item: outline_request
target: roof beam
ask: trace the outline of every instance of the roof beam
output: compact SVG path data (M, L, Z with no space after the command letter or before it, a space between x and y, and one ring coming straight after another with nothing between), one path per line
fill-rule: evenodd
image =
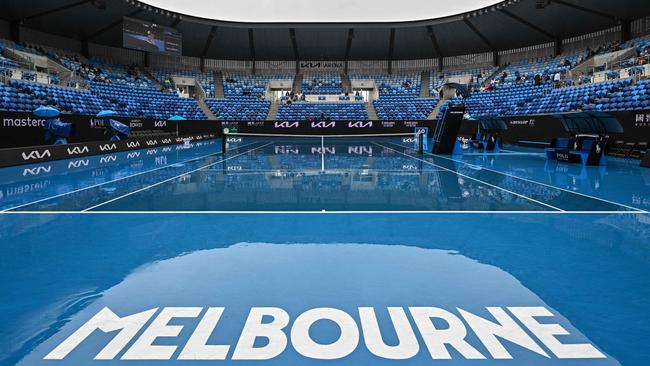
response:
M87 40L92 40L102 34L116 26L122 23L123 19L124 18L120 17L106 26L97 30L85 38ZM128 14L128 17L133 17L137 15L144 10L138 9Z
M563 0L550 0L551 3L556 3L562 5L585 12L603 17L609 19L613 21L617 21L619 19L615 16L610 14L608 14L579 5L567 2Z
M83 0L61 6L54 8L41 12L33 14L23 18L23 20L28 20L48 15L56 13L65 10L87 3L91 2L91 0Z
M432 45L437 57L439 58L443 57L443 55L436 37L432 26L430 26L432 25L426 26L427 33L431 41Z
M496 49L492 44L469 20L470 19L464 19L465 24L483 41L483 43L487 45L492 52L496 51Z
M354 37L354 29L352 28L351 27L348 31L346 47L345 56L345 60L346 62L349 60L350 50L351 52L352 41Z
M174 28L181 22L181 19L179 18L175 19L169 26L169 27Z
M297 42L296 33L294 28L289 28L289 33L292 45L295 61L298 62L300 57L299 56L299 52Z
M501 12L506 15L524 25L534 30L548 38L554 40L558 38L558 37L537 26L522 18L516 15L505 9L502 9Z
M205 57L212 43L217 31L218 27L216 26L212 26L209 32L200 57L203 58Z
M254 75L256 71L255 65L256 59L255 51L254 36L254 32L253 28L248 28L248 32L249 44L250 54L252 62L252 71Z
M394 52L395 34L395 28L390 28L389 44L388 65L388 71L390 75L392 72L392 64Z

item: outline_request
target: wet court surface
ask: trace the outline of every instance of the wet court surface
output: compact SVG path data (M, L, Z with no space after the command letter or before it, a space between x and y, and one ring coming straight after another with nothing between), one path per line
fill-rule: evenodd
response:
M347 365L369 364L530 365L644 365L649 356L650 298L650 215L650 173L627 161L611 161L605 169L546 162L538 150L509 150L500 154L468 154L461 157L419 155L398 141L359 141L320 142L252 141L221 155L218 140L185 147L139 151L140 155L119 154L0 170L1 245L2 300L1 365L200 364L196 359L212 359L225 364L303 365L333 363Z

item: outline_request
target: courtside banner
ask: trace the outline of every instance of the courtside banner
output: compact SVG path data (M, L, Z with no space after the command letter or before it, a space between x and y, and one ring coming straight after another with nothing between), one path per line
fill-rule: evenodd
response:
M197 135L174 137L157 137L134 139L130 139L114 142L91 142L75 143L63 145L50 145L5 149L0 150L0 167L44 162L49 161L74 158L102 154L107 154L124 151L152 148L162 146L209 139L217 137L217 134L199 134Z
M344 135L367 134L413 133L415 127L430 127L435 123L429 120L411 121L372 121L368 120L352 121L321 121L316 120L312 121L226 121L222 122L222 133L234 133L286 134L307 135Z
M6 148L43 145L45 143L43 126L46 120L27 112L10 112L0 111L0 149ZM187 120L183 121L172 121L156 119L142 118L114 117L114 119L127 125L133 131L150 131L155 130L182 135L210 133L218 133L221 122L204 120L196 121ZM72 143L99 141L108 139L104 132L107 119L98 118L94 116L67 114L62 114L60 119L64 122L73 124L73 135L67 140Z
M549 143L553 138L560 137L569 137L570 133L565 130L558 116L570 116L575 113L569 113L561 115L557 114L514 116L502 117L508 127L507 131L504 131L502 136L506 142L513 143L517 143L520 141L527 141ZM614 117L623 128L623 133L608 133L612 139L619 139L628 142L643 142L650 141L650 110L607 112L607 116Z

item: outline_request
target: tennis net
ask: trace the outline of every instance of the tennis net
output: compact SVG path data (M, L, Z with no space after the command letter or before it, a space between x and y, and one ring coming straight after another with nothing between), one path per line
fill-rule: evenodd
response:
M309 146L323 149L333 146L357 146L362 144L375 145L381 145L386 144L394 146L397 145L421 154L424 150L427 142L419 136L413 133L373 134L333 135L317 135L273 134L245 133L228 133L223 135L222 140L222 152L225 154L236 152L241 152L244 148L267 146L272 148L280 146L286 147L295 146Z

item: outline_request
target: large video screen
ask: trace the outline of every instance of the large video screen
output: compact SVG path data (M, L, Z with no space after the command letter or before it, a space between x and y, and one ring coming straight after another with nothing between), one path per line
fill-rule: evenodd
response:
M159 53L173 55L182 55L182 37L180 33L172 28L140 20L124 17L123 20L123 47L133 49L155 53Z

